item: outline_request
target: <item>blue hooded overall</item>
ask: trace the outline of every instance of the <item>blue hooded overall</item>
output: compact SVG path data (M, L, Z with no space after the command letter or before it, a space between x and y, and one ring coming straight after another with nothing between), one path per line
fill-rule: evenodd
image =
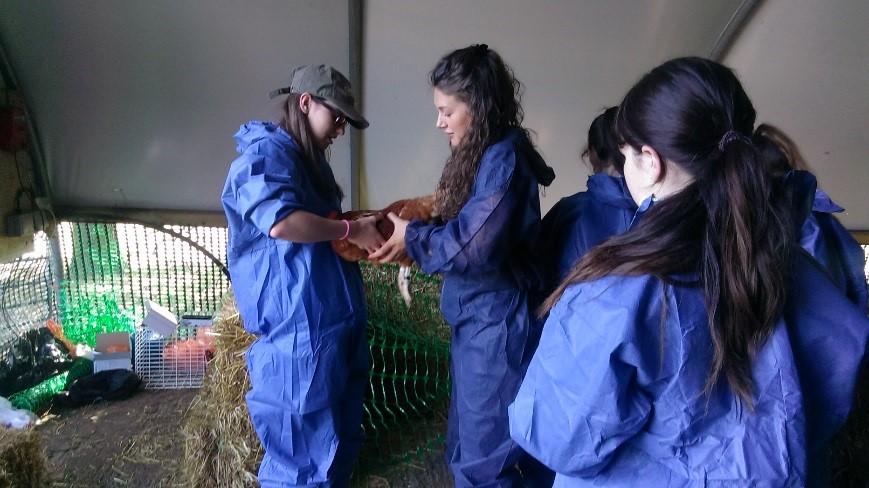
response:
M362 278L357 264L344 261L333 251L328 241L304 244L269 238L270 229L293 211L302 210L324 217L331 211L341 211L337 197L324 198L314 184L299 147L287 132L275 124L253 121L243 126L235 136L241 156L231 164L222 198L229 225L228 262L237 305L247 331L259 336L246 353L251 386L246 398L253 425L266 452L258 473L262 487L282 486L328 487L346 486L362 440L362 402L368 371L368 348L365 335L367 316ZM327 185L334 189L335 181L329 165L322 159L318 167Z
M623 178L600 173L589 177L587 181L587 190L561 199L550 210L542 220L541 227L541 256L545 262L545 274L547 278L547 291L551 291L569 272L575 263L592 248L608 238L627 231L638 208L628 191Z
M521 131L512 128L503 140L492 145L483 154L470 197L455 218L442 225L428 225L420 221L410 222L405 237L408 253L425 272L443 276L441 310L451 329L451 367L452 393L448 424L446 457L458 487L487 487L514 486L521 481L514 466L528 456L508 437L507 408L513 399L538 340L541 326L529 304L531 292L542 285L541 269L535 249L540 223L538 184L548 185L555 176Z
M832 281L865 313L869 312L869 297L867 297L867 283L864 269L865 255L861 246L848 232L833 214L845 210L836 204L821 189L816 189L811 212L802 227L800 236L801 246L815 258L827 272Z
M779 486L827 486L829 441L847 419L869 336L869 320L842 292L817 262L801 252L794 259L793 278L784 311L772 334L753 359L752 373L755 384L754 412L749 412L721 379L708 397L703 391L712 360L711 340L703 295L696 275L671 276L666 284L653 276L610 276L569 286L548 315L540 343L516 398L509 411L511 436L529 453L557 472L554 487L611 486L687 487L700 485ZM815 182L810 174L792 174L796 206L793 218L804 223Z

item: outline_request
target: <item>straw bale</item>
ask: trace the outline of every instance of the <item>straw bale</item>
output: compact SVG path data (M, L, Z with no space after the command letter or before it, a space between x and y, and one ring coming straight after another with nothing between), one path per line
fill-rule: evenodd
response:
M245 331L233 299L227 299L213 327L215 352L200 392L194 400L186 416L183 430L185 449L181 476L186 486L199 488L256 486L256 472L262 457L262 449L251 424L244 396L250 385L244 357L244 353L255 338Z
M368 302L369 318L368 340L371 347L371 383L366 394L366 440L354 478L354 487L378 486L378 476L391 471L390 466L402 465L429 452L440 450L445 423L444 414L449 393L448 367L449 331L438 310L440 280L413 270L411 285L415 297L410 307L403 302L396 286L398 267L363 264L362 269ZM185 439L185 449L181 477L186 486L200 488L257 486L256 473L263 454L261 446L251 424L244 396L250 387L244 354L255 338L245 331L235 303L230 295L214 323L215 353L199 393L188 411L182 431Z
M0 488L25 487L41 487L48 486L49 482L46 467L46 463L37 434L33 427L22 429L9 429L0 425Z

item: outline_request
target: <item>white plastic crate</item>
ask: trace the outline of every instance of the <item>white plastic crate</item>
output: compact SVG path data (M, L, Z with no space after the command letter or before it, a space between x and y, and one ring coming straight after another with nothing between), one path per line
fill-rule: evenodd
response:
M187 326L181 325L170 336L166 337L147 328L141 328L135 333L134 350L134 370L142 380L144 389L165 389L196 388L202 385L208 362L213 355L213 349L210 326Z

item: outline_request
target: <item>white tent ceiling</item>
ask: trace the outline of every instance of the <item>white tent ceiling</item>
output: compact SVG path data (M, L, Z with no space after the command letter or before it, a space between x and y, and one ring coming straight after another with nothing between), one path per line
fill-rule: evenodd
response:
M583 189L589 169L580 160L589 124L605 107L618 104L625 92L646 70L672 57L686 55L708 56L742 1L626 0L570 1L495 1L440 0L435 2L368 1L364 35L364 94L372 128L364 134L366 161L362 167L365 197L375 208L386 206L395 196L404 197L431 192L436 184L448 152L447 138L435 127L435 113L427 75L439 58L448 51L483 41L499 52L525 87L523 103L526 125L537 133L536 141L548 163L556 169L556 179L541 201L544 211L564 196Z
M232 136L241 124L252 118L275 118L277 102L268 100L267 92L288 85L291 68L302 63L328 63L347 73L349 67L348 0L270 1L111 0L25 2L0 1L0 35L40 138L54 203L59 206L191 210L220 210L219 199L226 170L235 153ZM349 143L343 140L333 154L348 160Z
M869 180L861 146L869 123L866 86L869 38L862 28L869 20L869 3L862 0L768 0L757 2L738 0L582 0L440 0L436 2L408 2L404 0L258 0L254 2L175 0L121 0L55 1L3 0L0 4L0 39L17 88L23 92L39 141L40 157L55 205L62 207L220 212L219 195L227 167L235 154L232 133L249 118L274 118L276 107L264 94L286 83L291 67L306 63L330 63L354 78L372 128L356 135L360 148L357 153L347 136L338 140L331 155L340 184L366 207L380 207L397 198L429 192L434 187L447 151L444 137L436 130L426 74L440 55L469 43L486 42L501 53L525 85L526 124L538 133L538 144L559 175L543 201L544 211L562 196L582 189L587 171L578 160L588 124L603 107L613 104L642 73L667 58L682 55L711 55L738 9L759 4L723 60L738 70L764 121L776 123L795 137L827 190L850 212L841 219L852 229L869 229L869 213L865 188ZM357 164L361 179L357 184L350 160Z

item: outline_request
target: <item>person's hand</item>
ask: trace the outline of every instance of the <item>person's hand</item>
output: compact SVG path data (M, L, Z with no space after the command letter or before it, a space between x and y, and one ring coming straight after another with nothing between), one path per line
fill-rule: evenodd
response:
M387 217L394 223L394 230L390 238L378 249L369 255L368 259L373 262L380 264L399 261L407 257L405 239L405 235L408 221L400 218L394 213L390 212Z
M347 240L365 251L369 253L376 251L384 244L385 240L375 225L377 221L377 216L372 215L351 221L351 228Z

